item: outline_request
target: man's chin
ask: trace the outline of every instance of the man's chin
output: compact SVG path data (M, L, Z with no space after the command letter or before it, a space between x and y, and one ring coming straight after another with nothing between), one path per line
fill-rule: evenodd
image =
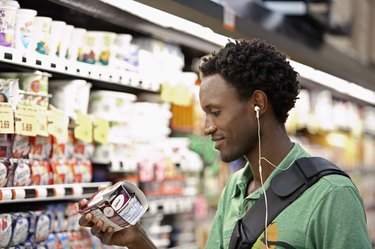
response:
M235 160L237 159L232 159L234 158L226 155L220 154L221 160L226 163L229 163Z
M222 153L220 153L220 157L223 162L228 163L235 161L242 157L242 156L237 157L229 156L231 155L226 155Z

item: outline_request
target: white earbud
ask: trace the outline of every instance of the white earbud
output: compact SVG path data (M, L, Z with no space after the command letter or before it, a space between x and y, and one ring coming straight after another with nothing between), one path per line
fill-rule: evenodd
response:
M261 147L261 141L260 126L259 115L260 111L260 107L258 106L254 106L254 110L256 113L258 133L258 145L259 155L258 159L259 167L258 166L261 183L261 187L263 191L264 195L265 203L265 217L264 224L265 232L264 230L265 238L265 242L266 248L270 248L268 246L268 233L267 229L268 211L268 201L266 191L264 187L262 171L261 158L262 158Z
M256 117L259 118L260 107L259 106L255 106L254 109L254 110L256 113Z

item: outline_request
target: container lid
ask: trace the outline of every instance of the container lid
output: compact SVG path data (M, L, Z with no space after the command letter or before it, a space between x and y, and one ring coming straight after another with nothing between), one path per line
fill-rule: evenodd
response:
M39 19L40 20L44 20L50 22L52 22L52 18L44 16L36 16L35 19L38 20Z
M128 34L118 34L116 38L116 41L114 41L118 44L122 44L122 43L126 44L130 43L133 37L132 35Z
M2 6L3 8L3 6L6 7L11 7L16 9L20 8L20 6L18 2L13 0L8 0L4 2Z
M90 97L97 97L101 96L107 98L119 98L130 101L130 102L134 102L136 99L137 98L136 95L129 93L120 92L103 90L96 90L98 91L93 91L90 93Z
M74 31L77 32L87 32L87 30L83 28L75 27L74 26Z
M22 8L17 10L17 15L26 15L35 16L37 15L37 11L32 9L24 9Z
M51 26L52 25L66 25L66 22L57 20L52 20Z

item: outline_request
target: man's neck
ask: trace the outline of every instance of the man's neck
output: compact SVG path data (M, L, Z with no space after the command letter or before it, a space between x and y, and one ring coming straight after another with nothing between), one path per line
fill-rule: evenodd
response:
M262 137L261 149L262 153L261 157L266 158L269 162L265 160L261 160L261 165L262 179L264 183L274 170L277 165L283 160L293 147L293 145L285 131L281 131L277 132L273 132L272 137L268 138L266 135ZM248 187L248 194L261 187L261 180L259 172L259 154L257 149L256 152L252 154L249 160L252 171L253 177L253 181ZM268 163L271 162L272 164Z

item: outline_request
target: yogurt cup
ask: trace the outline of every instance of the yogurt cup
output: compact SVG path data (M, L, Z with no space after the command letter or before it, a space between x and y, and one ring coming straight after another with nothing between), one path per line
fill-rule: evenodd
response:
M68 47L66 55L66 58L70 60L78 60L78 59L81 55L81 49L83 42L83 40L87 31L86 29L80 28L74 28L72 32Z
M71 39L74 28L74 26L70 25L65 25L62 32L63 34L57 47L56 53L56 57L57 56L61 58L66 58L67 54L67 52L70 40Z
M33 32L31 46L31 50L33 50L39 53L43 54L48 55L50 50L50 47L48 43L49 36L52 19L49 17L40 16L36 16L34 19L33 28Z
M17 12L16 16L15 35L15 39L14 43L16 48L21 51L26 51L30 49L30 43L32 38L33 30L33 23L34 19L37 14L37 10L27 9L18 9Z
M48 41L49 47L50 48L49 55L52 56L56 57L57 56L58 46L59 45L61 41L63 36L65 36L64 31L64 29L66 25L66 23L62 21L52 21L51 23L50 32L48 37Z
M14 42L14 38L16 19L16 13L18 8L16 4L12 3L17 1L7 1L0 5L0 14L1 18L0 27L0 46L11 47L13 46Z

